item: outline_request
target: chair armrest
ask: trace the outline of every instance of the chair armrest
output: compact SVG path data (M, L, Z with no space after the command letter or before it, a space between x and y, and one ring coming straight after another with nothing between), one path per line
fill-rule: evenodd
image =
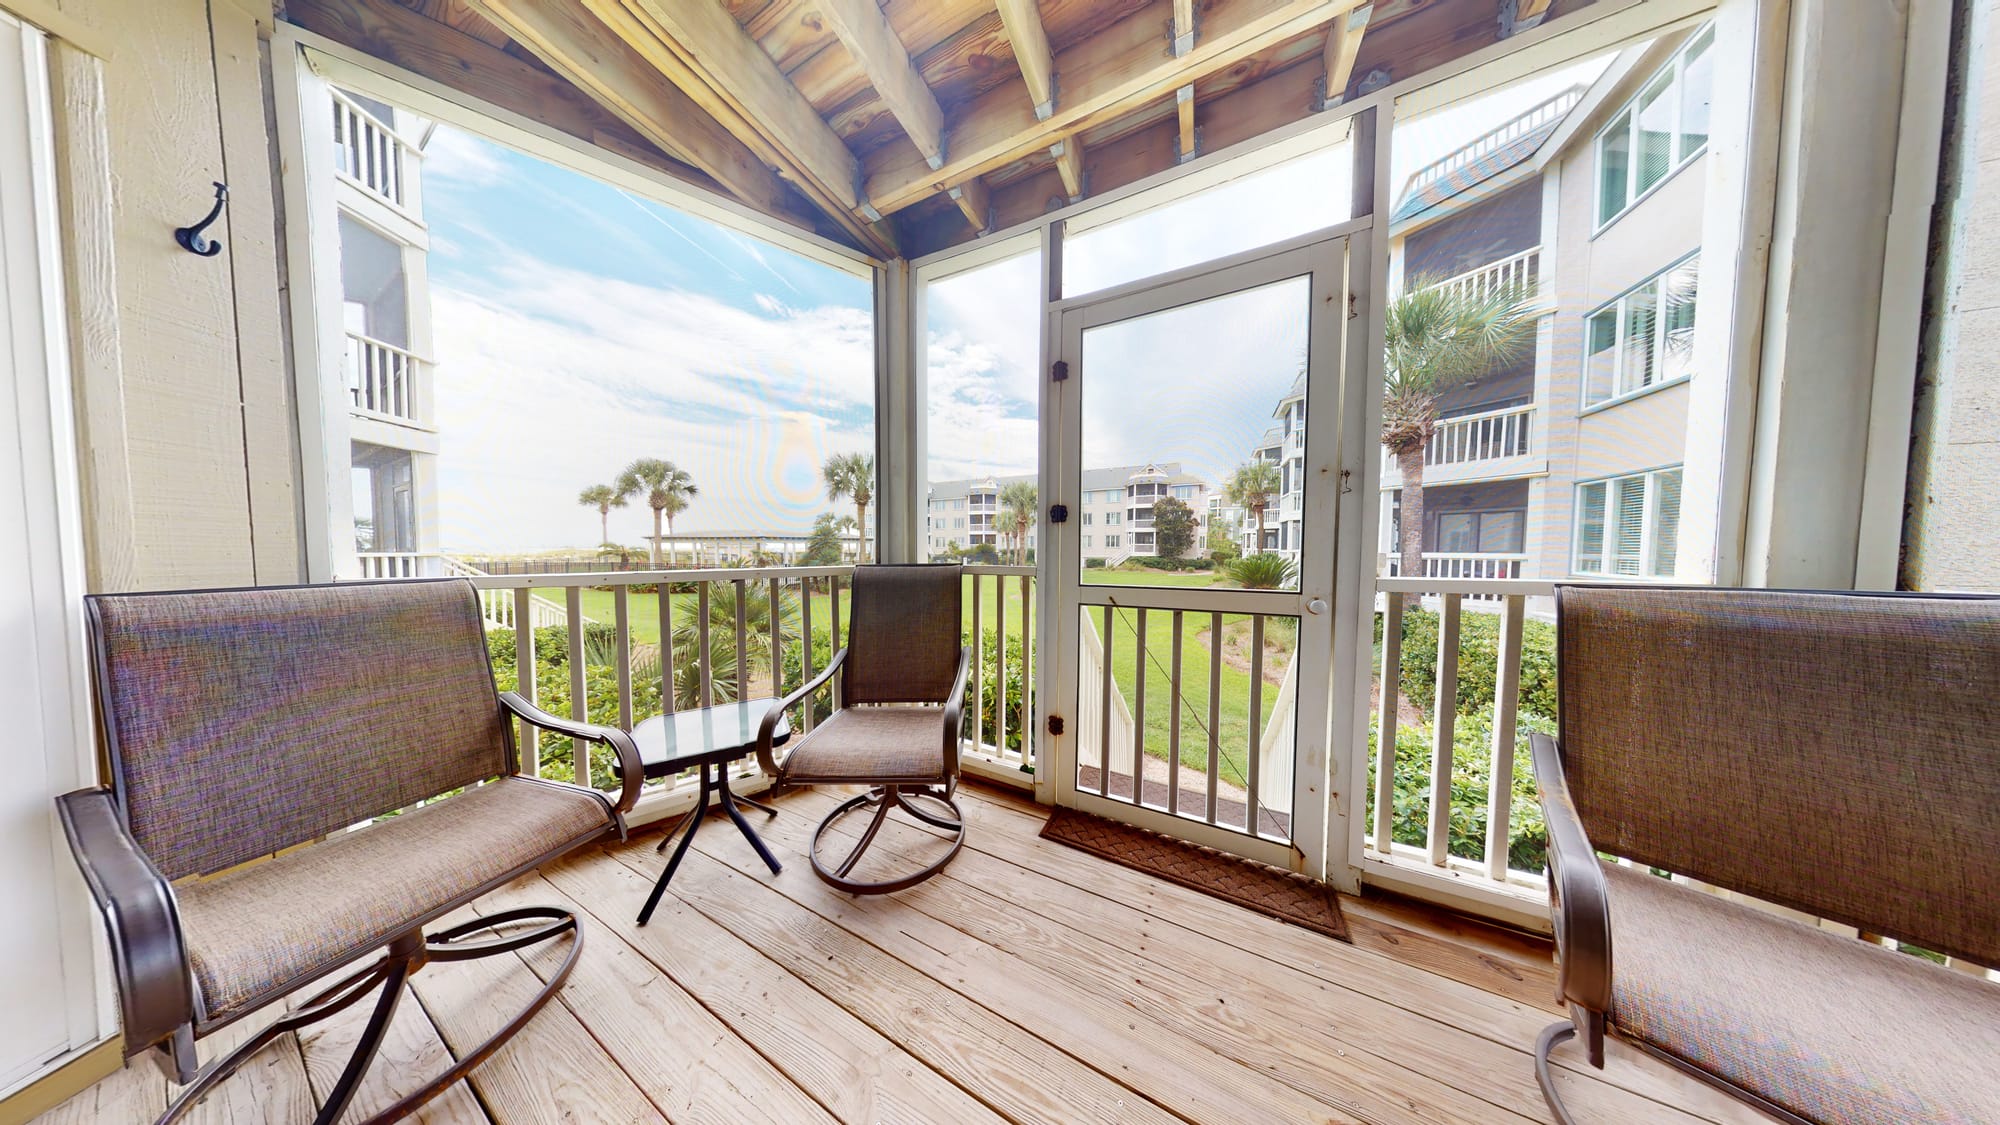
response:
M578 739L610 745L618 759L621 778L621 793L615 808L619 814L629 812L635 805L644 783L644 768L636 743L628 733L613 727L595 725L557 716L540 708L515 692L504 692L499 696L503 706L514 715L536 726Z
M944 710L943 750L947 777L955 777L959 771L959 762L964 696L969 676L971 653L970 648L962 646L953 688L945 703ZM1002 699L998 705L1004 708L1006 700ZM1005 692L1004 680L999 690Z
M764 715L759 726L756 748L760 769L773 777L782 778L782 771L775 759L773 742L777 724L788 710L808 698L828 683L846 659L848 650L844 647L832 655L827 666L806 683L773 705Z
M1602 1014L1610 1009L1612 976L1612 945L1607 888L1601 866L1576 811L1564 776L1558 743L1543 733L1530 733L1531 753L1541 806L1548 831L1548 880L1558 954L1558 999Z
M88 889L105 922L121 1006L125 1057L130 1058L167 1040L194 1019L192 978L171 885L133 839L109 789L84 789L57 797L59 818Z

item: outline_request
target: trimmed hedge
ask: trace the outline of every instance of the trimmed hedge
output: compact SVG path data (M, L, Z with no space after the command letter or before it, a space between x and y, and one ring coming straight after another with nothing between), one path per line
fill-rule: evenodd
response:
M1472 611L1461 614L1458 689L1459 711L1464 715L1490 714L1496 684L1499 615ZM1435 705L1439 620L1435 612L1413 609L1405 611L1400 684L1402 693L1419 708L1429 713ZM1523 645L1520 678L1520 710L1543 716L1557 715L1555 626L1550 622L1530 618L1523 622ZM1375 619L1375 638L1378 646L1382 638L1382 616Z

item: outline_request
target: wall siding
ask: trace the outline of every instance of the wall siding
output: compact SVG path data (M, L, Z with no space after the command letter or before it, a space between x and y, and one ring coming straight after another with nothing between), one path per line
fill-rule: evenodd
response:
M102 50L116 285L134 559L123 575L93 575L93 584L155 588L286 582L301 579L296 451L280 317L278 245L262 48L272 22L269 8L226 0L151 0L143 5L102 0L60 0L59 11L90 31L84 48ZM171 232L206 213L217 179L230 183L230 212L218 227L225 249L217 257L201 258L179 248Z

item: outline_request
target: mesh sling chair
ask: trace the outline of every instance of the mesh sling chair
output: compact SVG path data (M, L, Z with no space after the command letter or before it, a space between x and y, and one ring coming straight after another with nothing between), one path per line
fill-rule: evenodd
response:
M1965 1122L1995 1120L2000 1108L2000 986L1654 875L1650 867L1986 966L2000 963L2000 598L1595 586L1558 586L1559 741L1532 735L1533 762L1549 832L1550 887L1559 953L1558 995L1572 1015L1544 1031L1536 1047L1537 1075L1558 1122L1572 1121L1550 1076L1549 1051L1577 1035L1592 1066L1602 1068L1607 1031L1787 1122Z
M871 789L840 804L816 828L809 849L813 870L827 884L855 894L885 893L908 888L940 872L955 856L965 840L964 820L953 798L959 774L959 740L970 653L962 644L962 568L955 565L873 565L854 568L847 645L834 654L827 667L768 712L761 723L757 751L762 768L784 785L864 784ZM944 856L910 874L880 881L862 881L849 877L894 809L923 823L955 834ZM781 763L774 755L773 735L784 713L828 684L840 672L834 712L793 745ZM866 809L873 813L858 842L832 867L821 860L821 838L849 813Z
M408 976L427 963L497 955L573 932L568 958L516 1017L444 1074L372 1119L394 1120L434 1097L497 1049L558 991L581 951L582 933L567 910L518 908L425 935L424 926L574 847L622 830L642 779L636 748L623 732L557 719L512 694L496 695L477 595L466 581L448 580L90 597L87 606L101 725L109 758L108 785L59 797L60 819L109 932L128 1059L150 1050L185 1091L159 1120L172 1122L272 1038L329 1016L379 990L373 1015L316 1120L337 1121L382 1041ZM510 716L613 748L624 765L621 797L521 775ZM350 970L226 1055L198 1069L194 1042L343 969ZM442 797L355 831L346 829Z

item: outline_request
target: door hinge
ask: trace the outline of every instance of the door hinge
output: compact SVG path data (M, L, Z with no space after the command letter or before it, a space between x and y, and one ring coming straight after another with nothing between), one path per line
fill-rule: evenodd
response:
M1068 517L1068 510L1065 504L1054 504L1050 510L1051 524L1061 524L1066 522Z
M1059 736L1063 734L1065 729L1065 724L1062 716L1055 714L1050 714L1047 718L1047 724L1048 732L1052 735Z
M1059 382L1067 381L1069 377L1069 366L1066 360L1058 360L1052 365L1051 372L1052 381Z

